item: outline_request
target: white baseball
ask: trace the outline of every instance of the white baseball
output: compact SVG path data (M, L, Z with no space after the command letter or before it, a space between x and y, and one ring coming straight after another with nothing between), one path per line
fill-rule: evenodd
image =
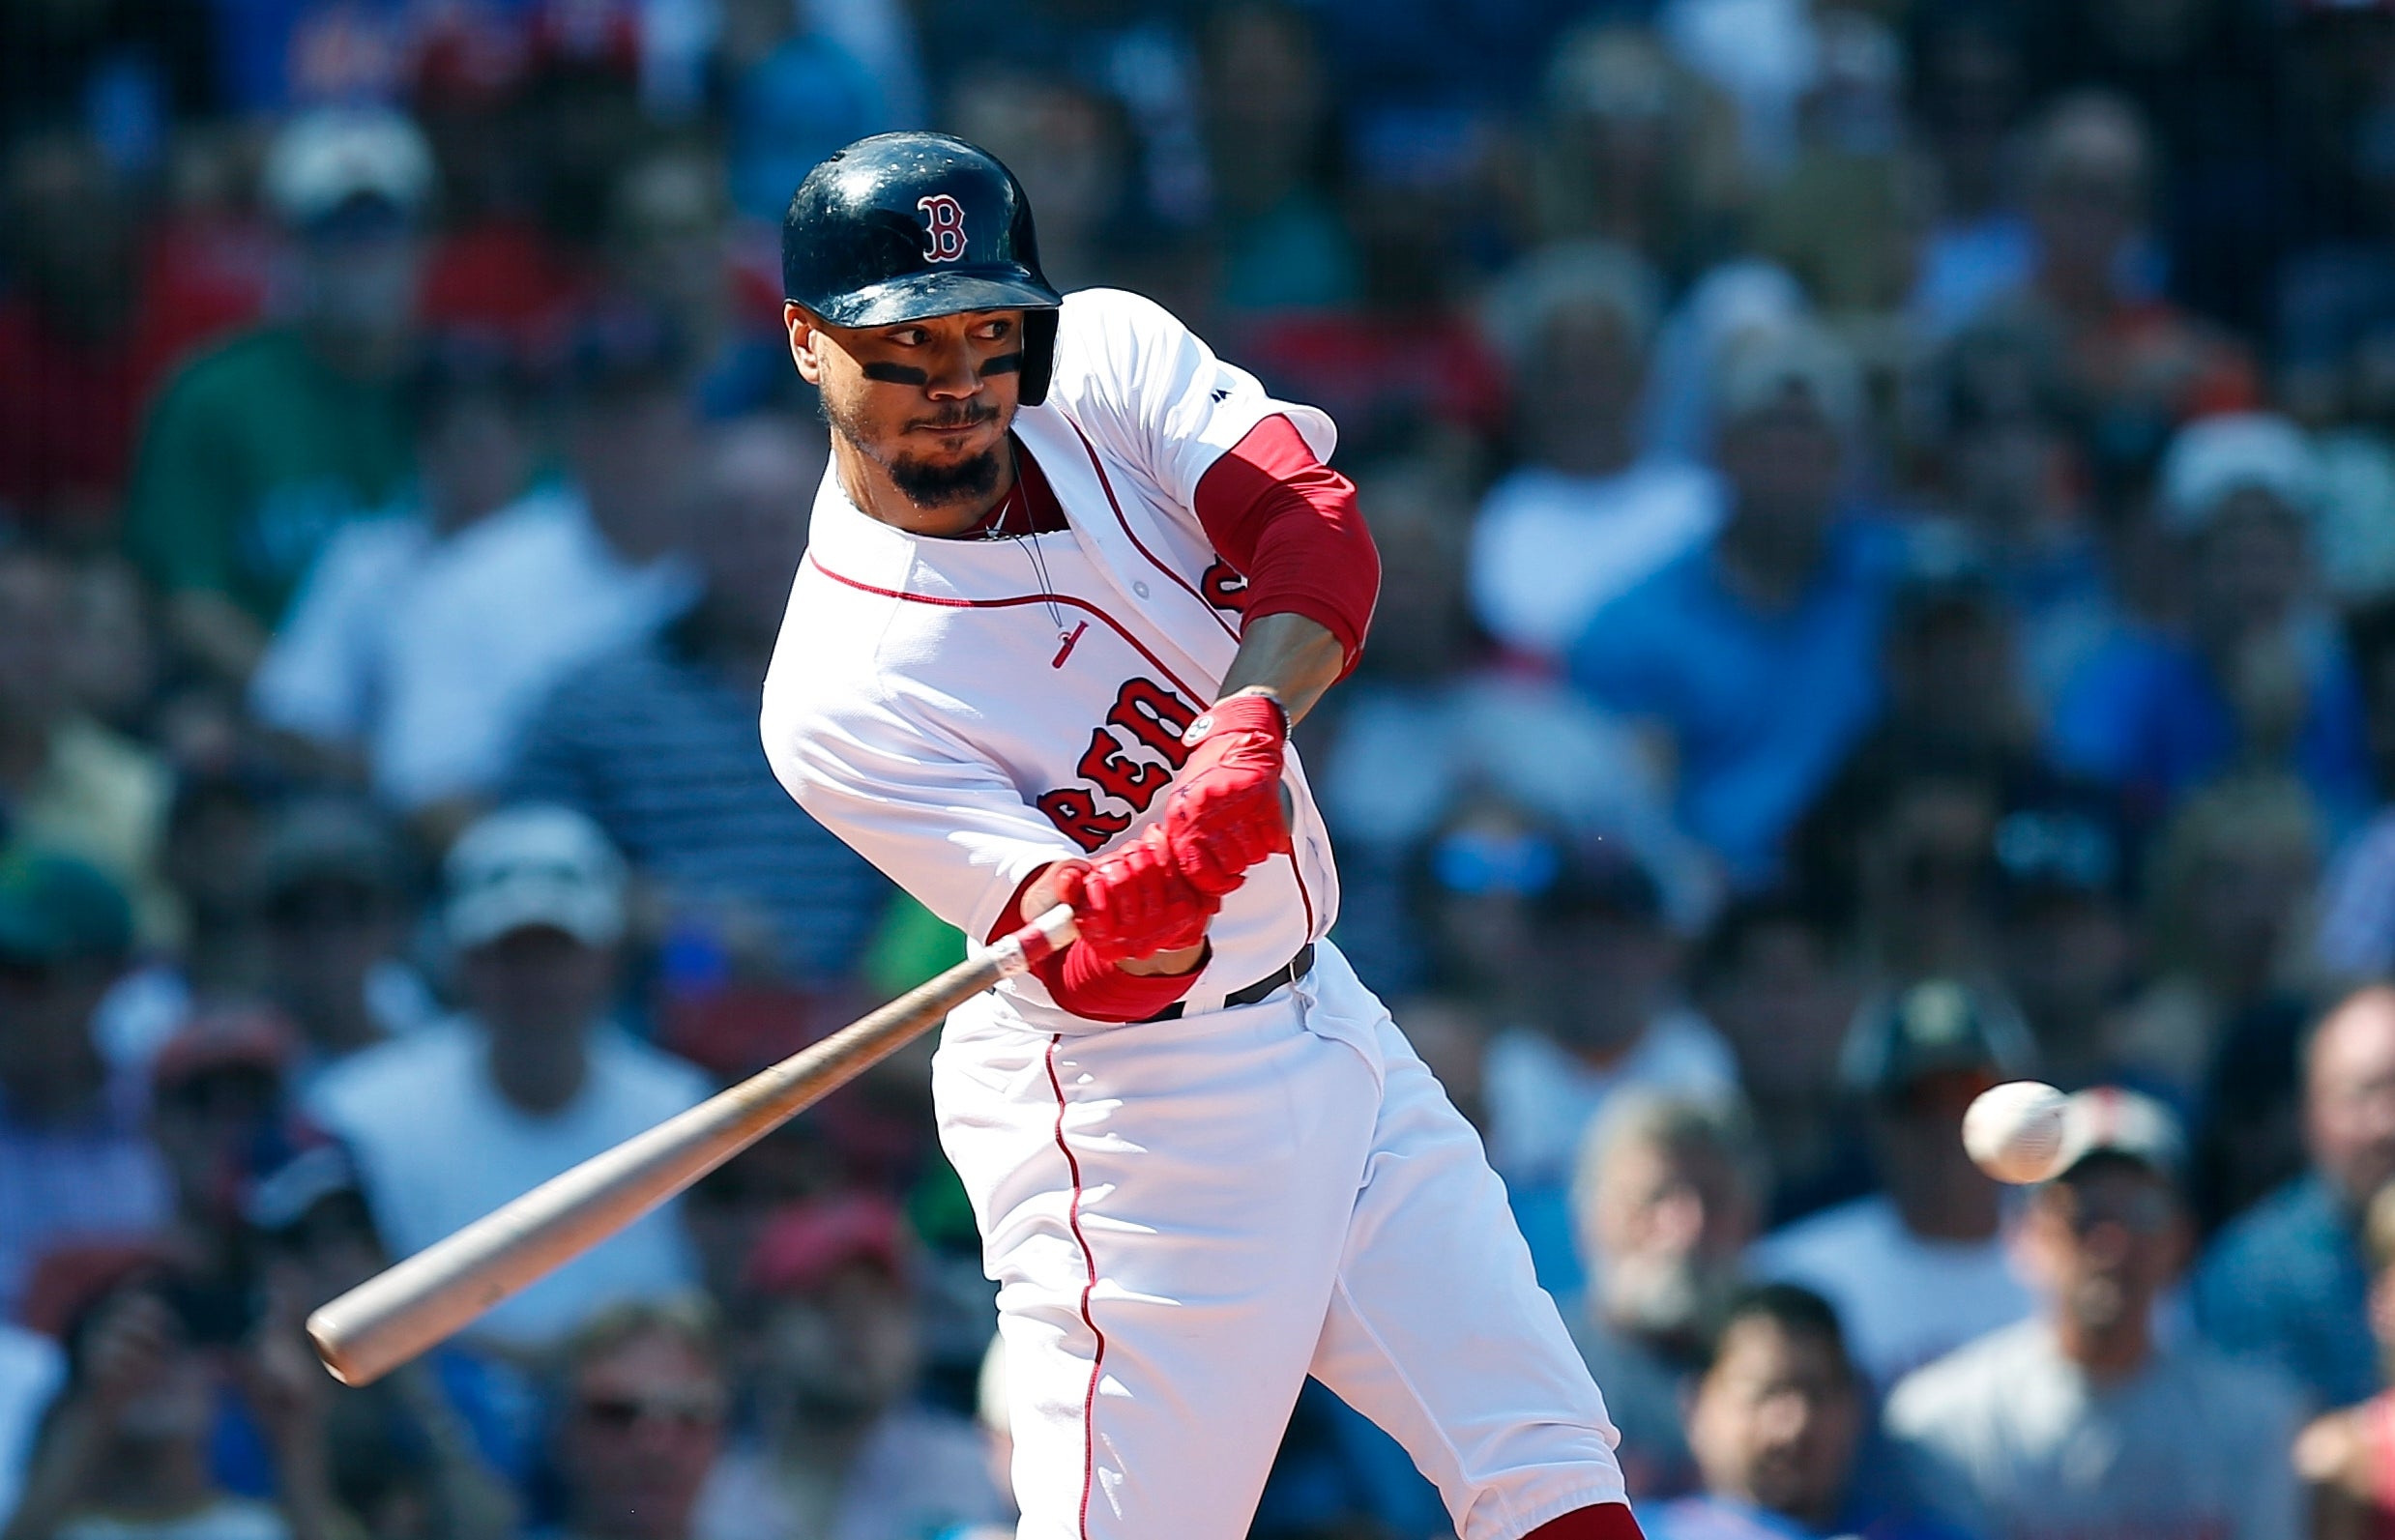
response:
M2006 1183L2029 1184L2047 1180L2056 1175L2062 1156L2067 1097L2052 1086L2032 1081L2015 1081L1997 1085L1977 1096L1967 1110L1962 1124L1962 1142L1974 1163L1989 1176Z

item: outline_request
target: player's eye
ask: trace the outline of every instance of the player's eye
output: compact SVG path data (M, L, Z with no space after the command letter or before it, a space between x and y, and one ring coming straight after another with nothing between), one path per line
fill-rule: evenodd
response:
M1008 336L1014 329L1011 319L997 318L983 324L976 330L976 334L979 339L989 341L999 341Z
M928 330L919 327L905 327L884 334L885 340L895 346L904 347L920 347L928 340Z

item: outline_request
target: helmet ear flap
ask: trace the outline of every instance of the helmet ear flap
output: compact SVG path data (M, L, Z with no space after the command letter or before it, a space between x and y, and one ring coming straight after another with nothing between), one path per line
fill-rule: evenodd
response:
M1024 349L1019 378L1019 401L1022 406L1037 406L1044 400L1052 376L1060 313L1057 309L1029 309L1023 315Z

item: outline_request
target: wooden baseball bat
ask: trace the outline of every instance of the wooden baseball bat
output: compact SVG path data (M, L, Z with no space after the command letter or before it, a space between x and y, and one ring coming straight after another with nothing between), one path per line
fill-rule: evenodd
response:
M307 1331L333 1377L350 1385L365 1385L453 1334L496 1305L637 1220L774 1129L924 1032L973 996L1037 964L1070 942L1077 933L1070 908L1059 905L992 946L772 1067L576 1166L389 1268L313 1312Z

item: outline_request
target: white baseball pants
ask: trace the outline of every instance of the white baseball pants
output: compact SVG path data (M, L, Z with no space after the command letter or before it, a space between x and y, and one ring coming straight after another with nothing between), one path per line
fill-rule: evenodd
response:
M1580 1506L1625 1500L1612 1424L1551 1299L1543 1293L1477 1137L1336 948L1320 943L1310 975L1260 1004L1062 1037L1025 1029L985 995L951 1016L933 1066L943 1143L975 1206L1005 1336L1021 1540L1237 1540L1245 1533L1302 1380L1310 1373L1398 1439L1441 1492L1463 1540L1511 1540Z

